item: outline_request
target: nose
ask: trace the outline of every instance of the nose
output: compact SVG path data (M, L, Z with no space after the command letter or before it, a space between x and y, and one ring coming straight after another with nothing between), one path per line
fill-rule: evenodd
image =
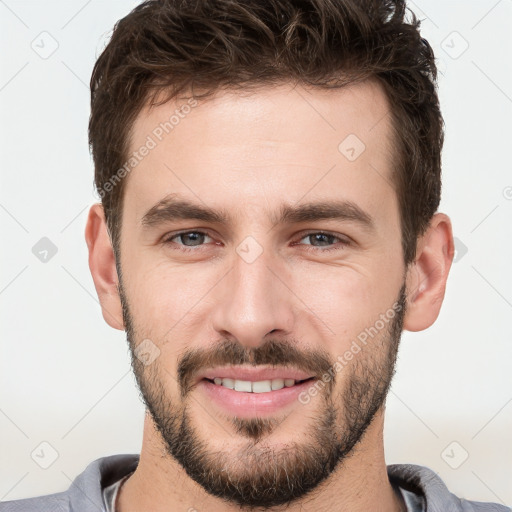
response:
M217 287L216 307L213 316L213 327L223 338L236 340L242 345L248 348L255 348L269 340L264 337L271 333L282 336L293 332L294 324L294 294L288 287L285 268L275 255L267 255L265 251L254 261L248 262L236 254L233 260L232 269Z

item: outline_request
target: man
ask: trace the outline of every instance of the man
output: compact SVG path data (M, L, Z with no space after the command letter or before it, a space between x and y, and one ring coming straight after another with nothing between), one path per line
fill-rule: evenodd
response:
M310 511L506 511L507 507L456 498L430 468L411 465L385 465L382 433L386 395L392 378L402 329L419 332L433 324L439 313L454 252L450 218L436 211L440 201L443 130L436 89L436 70L431 46L419 35L417 19L406 22L404 1L311 0L307 1L152 0L141 5L117 24L110 42L96 63L91 82L90 141L95 164L95 183L102 202L91 206L86 231L90 267L106 323L127 333L135 375L147 408L141 454L105 457L90 464L65 493L0 504L1 511L66 510L230 512L235 510Z

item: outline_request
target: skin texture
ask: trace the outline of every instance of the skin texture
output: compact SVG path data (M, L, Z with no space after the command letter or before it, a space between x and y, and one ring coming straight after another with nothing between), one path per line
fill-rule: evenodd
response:
M121 490L117 507L123 512L139 510L191 510L215 512L245 509L274 510L303 511L399 511L403 506L388 481L383 446L384 399L392 375L401 329L416 331L428 328L438 316L454 251L450 219L437 212L424 236L419 239L416 260L407 269L403 262L398 204L391 180L393 159L387 100L378 84L367 82L336 90L307 89L286 84L246 94L225 91L191 109L138 164L127 178L121 235L120 281L101 205L91 206L85 234L89 250L89 264L105 319L113 328L126 330L133 353L145 339L155 358L149 365L132 356L134 371L148 409L139 466ZM319 374L347 352L357 337L403 300L403 308L336 372L331 382L305 404L295 401L269 416L236 418L211 401L194 380L198 372L205 369L212 354L221 362L236 363L235 352L248 364L258 361L268 368L273 363L311 370L312 355L317 357ZM373 231L354 220L329 219L281 224L273 221L282 207L326 200L349 200L373 217ZM180 219L143 228L141 220L148 210L169 194L229 214L229 224ZM141 112L132 129L131 151L141 147L151 133L187 100L176 100ZM352 133L366 145L359 157L351 162L337 147ZM278 467L285 467L296 484L294 492L285 489L288 478L272 480ZM250 251L258 256L249 264L237 250L251 236ZM208 236L175 237L182 232L206 232ZM311 481L321 464L329 466L321 478ZM281 490L263 499L263 488ZM324 231L339 238L307 236ZM194 351L194 365L183 364ZM278 356L268 348L283 348ZM259 492L249 492L253 481Z

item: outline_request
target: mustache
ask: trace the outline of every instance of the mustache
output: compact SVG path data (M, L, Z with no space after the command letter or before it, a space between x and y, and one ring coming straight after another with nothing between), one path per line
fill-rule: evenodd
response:
M321 350L299 349L296 342L277 340L270 340L264 344L255 348L248 348L235 341L225 339L211 347L203 349L193 349L186 352L179 361L177 371L178 382L182 399L192 388L198 372L205 369L220 366L231 366L246 365L257 366L261 365L277 367L292 367L307 372L318 378L325 374L333 365L328 353ZM333 385L334 381L328 384Z

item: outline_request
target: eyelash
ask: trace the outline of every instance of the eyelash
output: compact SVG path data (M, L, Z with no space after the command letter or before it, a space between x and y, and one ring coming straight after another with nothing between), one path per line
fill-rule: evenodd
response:
M318 247L306 244L307 248L306 250L320 250L320 252L329 252L335 250L341 250L347 246L349 246L351 242L347 240L330 233L322 231L311 231L301 235L299 241L311 235L320 234L332 237L338 240L342 247L338 247L334 245L326 248ZM172 234L164 238L162 242L165 246L174 243L170 241L182 235L194 233L208 236L213 238L209 232L197 230L191 230ZM199 251L197 249L178 244L181 247L177 250L188 253ZM193 247L202 247L200 245Z

